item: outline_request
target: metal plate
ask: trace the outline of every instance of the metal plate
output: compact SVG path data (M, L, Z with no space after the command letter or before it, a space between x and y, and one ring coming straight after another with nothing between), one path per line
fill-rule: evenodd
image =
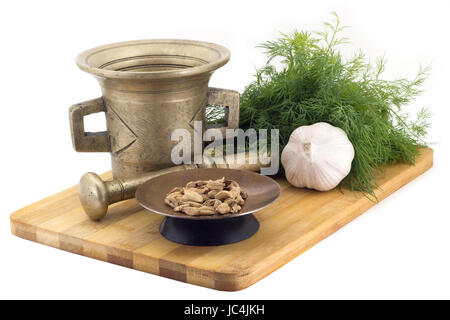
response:
M266 176L251 171L217 168L207 168L203 169L195 169L184 171L179 171L166 174L152 179L146 182L139 187L136 192L136 198L140 205L147 209L156 213L171 217L187 219L220 219L237 217L258 211L266 207L278 199L281 193L280 185L274 180ZM236 214L229 214L223 215L217 214L206 216L191 216L175 211L163 202L167 193L175 187L184 187L188 182L198 180L214 180L223 178L237 181L241 188L247 192L248 196L240 212Z

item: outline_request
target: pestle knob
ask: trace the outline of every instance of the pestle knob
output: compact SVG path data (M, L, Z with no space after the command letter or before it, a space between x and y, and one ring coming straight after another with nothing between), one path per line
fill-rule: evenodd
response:
M87 172L81 177L78 188L79 194L79 199L84 210L91 220L99 220L103 218L106 214L110 203L110 196L106 183L96 174L91 172Z

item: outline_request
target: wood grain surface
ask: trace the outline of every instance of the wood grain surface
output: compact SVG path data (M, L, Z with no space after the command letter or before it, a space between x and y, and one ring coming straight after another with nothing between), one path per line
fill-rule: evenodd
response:
M243 289L255 283L331 234L376 204L359 193L347 190L323 192L293 188L283 180L279 180L282 190L281 198L273 205L255 214L260 223L260 230L252 237L239 243L213 247L198 247L181 245L165 239L159 233L158 228L163 217L145 210L133 199L111 205L107 216L100 222L90 221L84 213L78 199L76 186L37 202L15 212L10 217L12 233L19 237L78 254L192 284L220 290L233 291ZM377 180L381 188L376 193L380 201L430 168L433 162L433 149L421 149L421 155L417 158L415 166L397 165L387 168L386 173ZM111 173L103 174L104 179L111 178Z

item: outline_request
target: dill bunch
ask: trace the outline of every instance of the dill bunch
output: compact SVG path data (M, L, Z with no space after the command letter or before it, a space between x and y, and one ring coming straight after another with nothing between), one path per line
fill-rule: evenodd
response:
M426 145L425 139L430 115L427 109L422 109L413 120L402 108L422 92L420 88L428 74L429 68L420 68L415 79L400 78L390 81L384 80L380 77L385 69L386 63L385 59L377 59L376 63L372 64L366 60L364 54L360 51L350 58L346 60L337 48L339 45L347 43L347 39L341 36L343 29L337 16L334 12L335 23L325 22L324 31L312 33L303 31L295 31L290 34L282 34L279 39L263 43L260 47L264 49L268 57L266 65L256 71L255 80L247 86L241 96L240 128L269 129L280 129L280 149L285 146L293 130L300 126L313 124L317 122L326 122L344 130L355 148L355 154L351 171L341 184L375 198L374 190L378 187L374 177L381 173L385 165L401 162L413 164L419 148Z

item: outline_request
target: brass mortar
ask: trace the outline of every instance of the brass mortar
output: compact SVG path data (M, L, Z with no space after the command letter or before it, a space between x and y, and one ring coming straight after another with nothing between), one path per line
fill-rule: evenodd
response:
M208 89L208 82L213 72L229 60L230 54L227 49L217 44L187 40L160 39L123 42L98 47L85 51L78 56L76 62L81 69L95 76L101 86L102 97L71 106L69 111L73 146L76 151L85 152L110 152L112 160L112 174L117 179L137 177L143 173L173 166L171 159L171 149L179 142L170 140L173 130L181 128L187 130L194 137L194 121L203 121L202 133L205 128L204 113L208 95L217 98L209 103L221 104L227 107L227 124L220 129L230 128L237 129L239 113L239 93L229 90ZM107 131L91 133L84 130L83 116L99 112L106 112ZM193 141L190 148L194 152Z

